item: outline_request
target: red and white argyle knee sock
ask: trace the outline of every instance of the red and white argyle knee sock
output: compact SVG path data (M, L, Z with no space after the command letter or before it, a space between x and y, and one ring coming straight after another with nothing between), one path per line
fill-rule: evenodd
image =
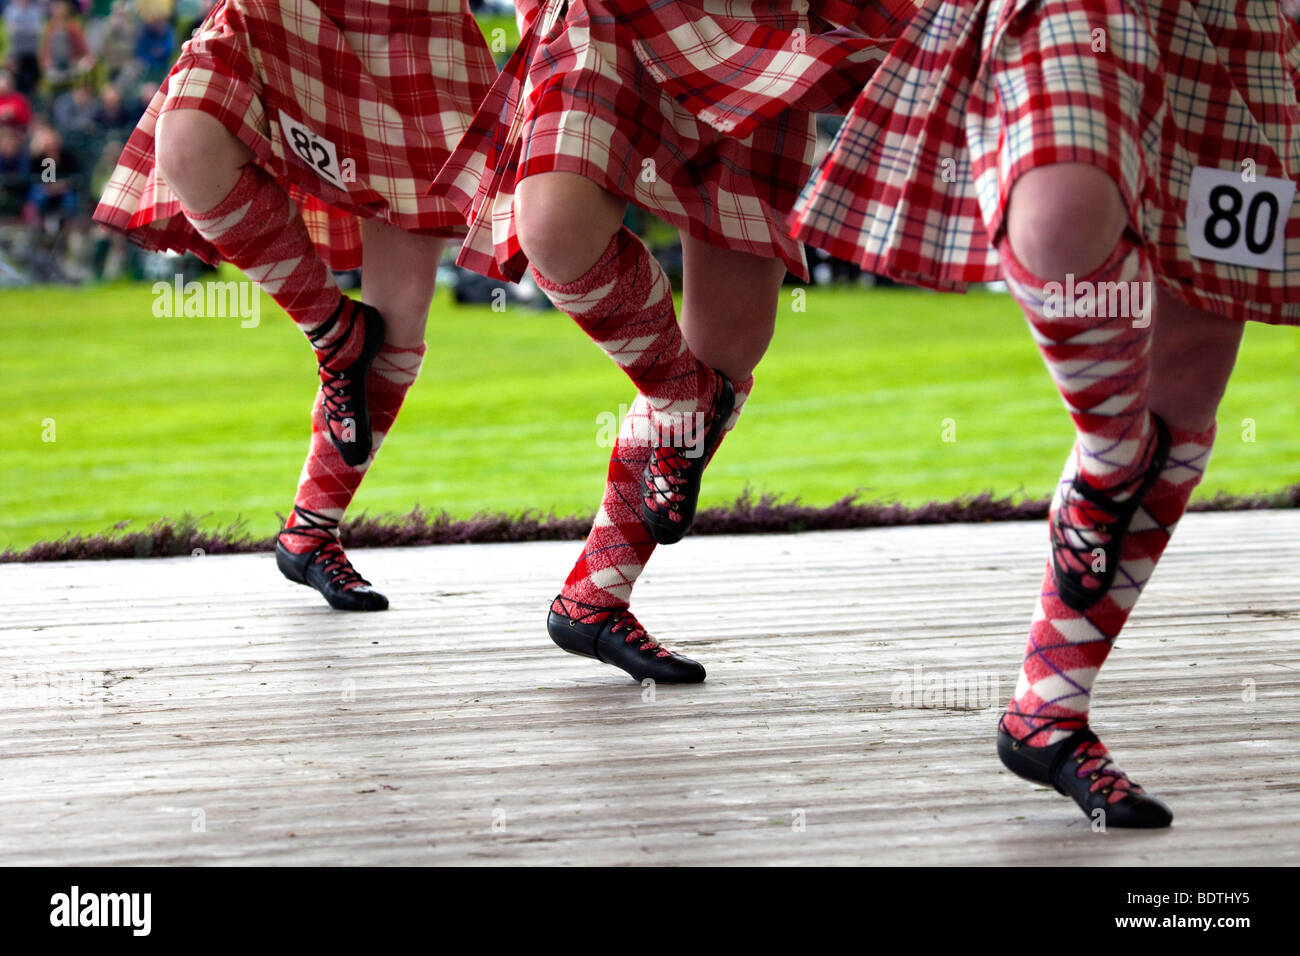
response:
M314 246L295 204L275 179L255 164L249 164L227 197L210 210L200 213L185 210L185 215L197 232L279 304L310 340L320 363L342 369L358 358L364 343L364 323L355 320L360 313L349 305Z
M298 534L282 534L281 541L293 553L306 553L319 545L325 534L337 536L337 526L395 420L408 390L418 376L426 347L404 348L385 345L374 359L367 381L367 400L370 408L373 442L370 458L360 466L353 467L344 462L321 423L319 392L313 412L313 433L294 503L295 508L286 525L286 529L301 528Z
M1171 447L1168 461L1155 484L1143 498L1123 541L1122 555L1114 585L1096 605L1082 612L1069 609L1058 598L1050 562L1033 619L1029 641L1018 683L1004 719L1007 732L1030 746L1049 746L1087 723L1091 689L1101 667L1157 563L1204 472L1215 437L1214 425L1200 433L1171 428ZM1073 455L1058 490L1056 506L1072 479L1076 459Z
M553 609L572 618L579 618L595 609L623 608L628 606L632 590L656 546L640 516L641 476L653 446L648 406L643 396L638 395L623 422L611 456L604 497L583 551L568 577ZM744 404L752 391L753 381L752 377L736 385L736 406L725 427L724 435L735 427Z
M1149 354L1154 289L1149 258L1144 247L1125 234L1108 260L1090 275L1057 284L1033 275L1017 260L1006 238L997 247L1010 291L1023 309L1041 354L1073 420L1077 434L1077 471L1089 485L1120 503L1138 490L1154 449L1155 437L1147 407Z
M690 444L698 423L711 405L719 381L716 374L692 355L676 321L670 284L662 268L639 238L624 227L616 234L596 264L586 274L568 283L553 283L534 268L532 274L539 287L556 307L566 313L621 367L647 401L647 409L661 436L672 435L672 441L659 440L658 444Z

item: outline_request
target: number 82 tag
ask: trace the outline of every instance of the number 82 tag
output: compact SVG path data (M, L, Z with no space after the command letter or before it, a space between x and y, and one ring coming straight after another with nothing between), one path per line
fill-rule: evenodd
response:
M1287 179L1259 176L1253 181L1245 181L1239 172L1199 166L1192 173L1186 216L1186 237L1190 254L1197 258L1275 271L1285 269L1286 232L1297 183Z
M336 149L332 142L314 133L307 127L288 116L284 111L280 109L279 114L280 123L285 135L285 144L296 156L313 170L320 177L338 188L346 191L347 187L341 172Z

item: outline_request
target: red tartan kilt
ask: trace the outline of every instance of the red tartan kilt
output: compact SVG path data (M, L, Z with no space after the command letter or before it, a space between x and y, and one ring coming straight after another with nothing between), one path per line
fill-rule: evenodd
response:
M221 254L194 231L156 168L154 131L158 117L167 109L198 109L216 118L255 154L255 161L284 184L299 206L315 244L332 269L347 269L361 266L360 218L373 219L413 233L451 237L465 234L464 219L449 201L427 194L427 187L464 131L495 76L495 66L465 0L353 4L329 2L287 4L245 0L225 0L190 40L129 139L94 217L148 249L193 252L209 262L219 262ZM334 159L326 159L324 146L314 150L334 178L327 179L294 152L281 112L333 147Z
M812 115L789 110L742 140L719 133L673 99L645 69L631 46L632 40L600 0L572 0L566 16L542 36L530 35L500 77L434 188L454 201L470 222L470 233L462 248L460 263L484 274L518 280L528 266L518 242L512 205L515 185L525 177L558 170L581 175L704 242L766 258L781 258L794 273L807 276L802 245L789 236L784 221L810 171L815 139ZM510 136L517 101L523 96L521 127Z
M1025 170L1058 162L1082 162L1105 170L1119 186L1136 232L1146 240L1157 279L1186 303L1234 319L1300 325L1300 195L1285 227L1284 269L1271 270L1196 258L1189 252L1185 222L1192 170L1199 166L1239 173L1248 158L1260 177L1300 178L1300 106L1296 105L1300 41L1270 0L1207 0L1194 4L1172 0L986 0L978 4L940 3L919 12L866 88L791 219L796 236L866 269L920 285L951 290L1001 277L994 247L1011 187ZM1110 41L1106 54L1094 53L1089 45L1098 29Z

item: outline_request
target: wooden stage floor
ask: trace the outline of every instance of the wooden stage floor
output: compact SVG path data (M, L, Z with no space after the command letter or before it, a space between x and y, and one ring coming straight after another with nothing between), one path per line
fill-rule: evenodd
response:
M357 564L394 602L387 614L331 613L312 592L281 580L270 555L1 566L0 864L1123 864L1297 864L1300 847L1300 511L1190 515L1101 677L1092 722L1130 774L1175 809L1171 831L1094 833L1072 803L1005 773L992 751L996 715L1013 687L1045 555L1044 524L962 525L693 540L660 551L638 590L636 608L652 631L709 667L707 684L646 691L616 670L559 652L543 632L545 608L579 548L575 542L356 551Z

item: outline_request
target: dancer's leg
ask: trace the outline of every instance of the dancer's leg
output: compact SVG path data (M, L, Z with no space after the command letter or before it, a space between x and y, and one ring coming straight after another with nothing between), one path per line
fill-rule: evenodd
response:
M1106 808L1112 826L1163 826L1171 819L1167 809L1145 796L1113 763L1106 748L1087 728L1092 687L1112 646L1156 566L1205 469L1215 436L1214 416L1232 370L1243 329L1241 325L1187 305L1161 289L1156 298L1150 365L1149 407L1166 422L1170 436L1168 456L1153 484L1142 496L1125 535L1115 580L1101 600L1085 609L1073 609L1061 601L1049 566L1031 628L1030 640L1015 694L1003 719L998 749L1010 768L1035 779L1056 777L1086 809ZM1071 473L1068 469L1059 494L1063 496L1072 488Z
M632 636L645 631L623 622L633 588L656 546L641 516L642 474L653 453L648 409L644 399L638 396L622 425L610 462L604 497L586 545L553 606L548 626L571 630L575 625L599 634L607 623ZM682 330L694 353L736 382L736 407L726 423L726 431L734 427L752 386L752 373L772 337L784 263L713 247L683 235L684 277ZM687 672L693 679L703 679L703 668ZM650 653L659 654L662 649L646 638Z
M532 176L519 183L516 208L520 244L532 264L533 278L556 306L567 313L625 372L649 404L653 416L668 426L701 410L702 397L712 389L715 376L689 352L675 316L671 287L660 265L636 236L620 226L625 204L588 179L569 173L557 172Z
M316 585L333 606L344 609L383 610L388 601L353 569L337 540L337 527L396 418L408 390L417 377L425 353L424 334L443 240L408 233L377 222L362 221L363 259L362 300L384 317L385 343L376 356L366 385L373 435L371 455L359 465L348 465L320 427L320 396L313 414L313 433L291 515L279 539L281 565L291 577ZM321 574L307 572L314 565Z
M254 157L254 153L214 117L194 109L170 109L159 115L156 131L157 161L165 182L180 200L185 209L203 213L216 206L229 195Z
M764 259L705 243L683 234L683 298L681 326L691 351L705 364L721 371L735 382L742 382L752 376L769 345L774 332L781 286L786 274L785 264L780 259Z
M1152 347L1149 401L1151 409L1173 428L1189 431L1203 431L1212 426L1236 361L1246 325L1185 304L1161 287L1157 295L1157 316Z

